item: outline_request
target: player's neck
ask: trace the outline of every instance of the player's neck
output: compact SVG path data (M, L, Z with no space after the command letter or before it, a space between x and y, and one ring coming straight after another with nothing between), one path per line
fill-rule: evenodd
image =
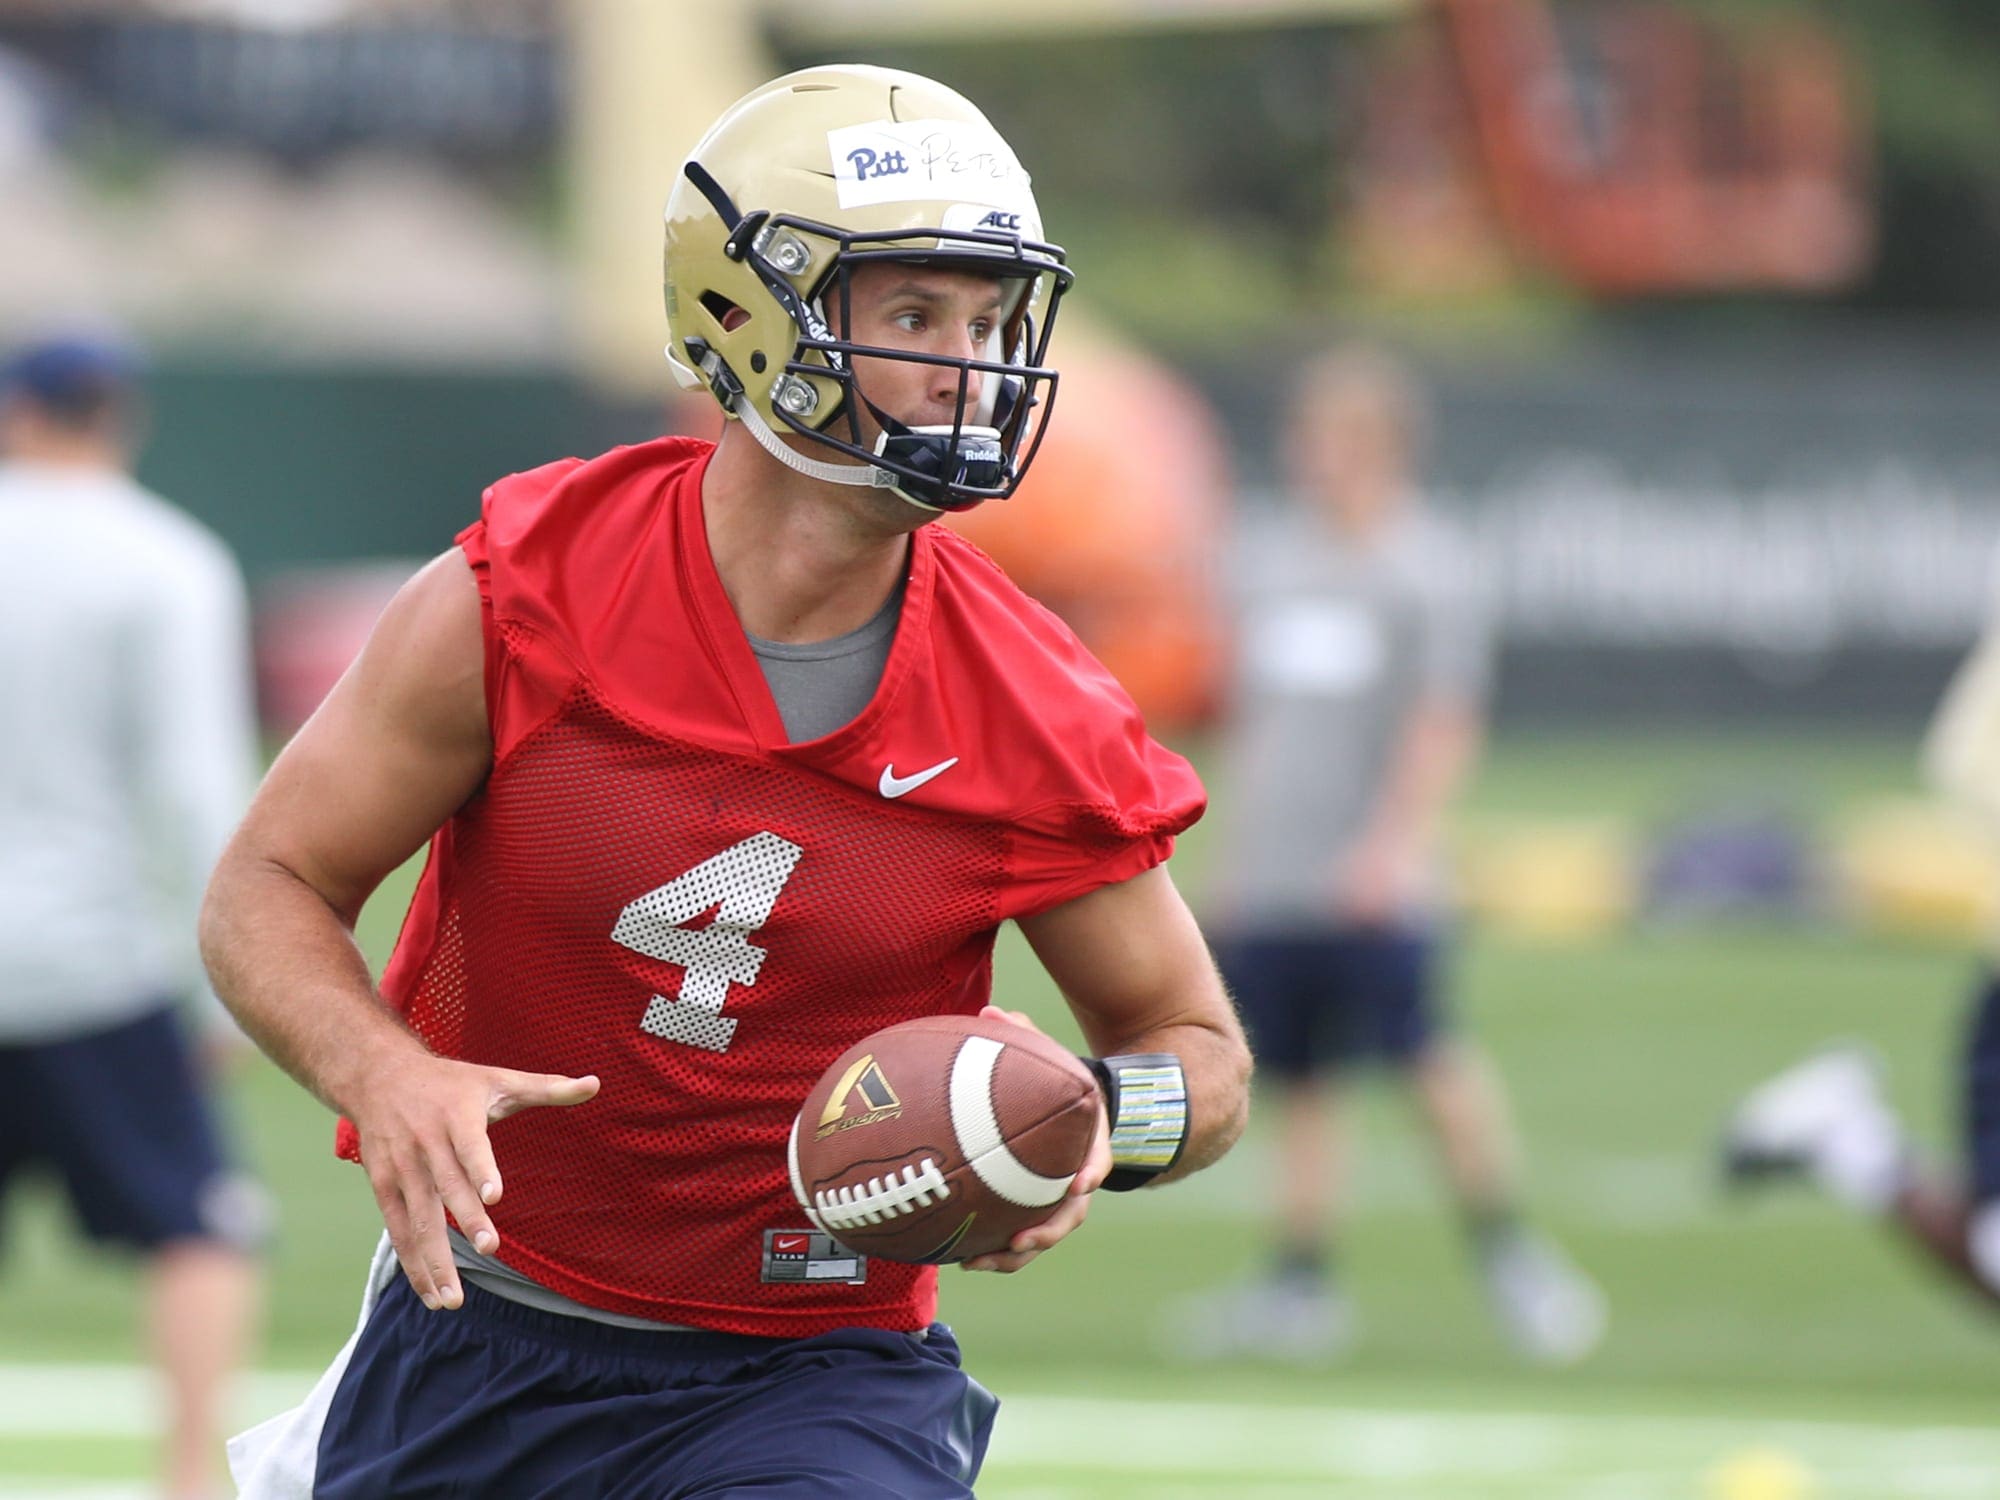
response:
M736 615L746 631L768 641L800 643L829 639L859 628L878 613L907 567L909 533L922 518L912 510L909 526L898 530L901 514L882 515L883 492L826 485L793 473L729 431L710 463L703 482L703 509L710 554Z

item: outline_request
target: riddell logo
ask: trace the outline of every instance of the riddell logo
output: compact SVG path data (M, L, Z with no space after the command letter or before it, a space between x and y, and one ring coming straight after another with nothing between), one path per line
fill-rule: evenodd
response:
M872 1053L858 1059L839 1080L822 1112L814 1139L823 1139L836 1132L860 1127L900 1115L903 1107L899 1098L876 1063Z

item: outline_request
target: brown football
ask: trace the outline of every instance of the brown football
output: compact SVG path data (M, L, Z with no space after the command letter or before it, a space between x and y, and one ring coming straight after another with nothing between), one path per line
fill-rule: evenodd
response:
M1098 1084L1080 1059L1049 1038L1006 1020L952 1015L913 1020L873 1033L837 1058L809 1094L791 1130L790 1171L794 1195L816 1225L855 1252L906 1262L951 1263L1005 1248L1012 1236L1051 1216L1089 1152L1100 1109Z

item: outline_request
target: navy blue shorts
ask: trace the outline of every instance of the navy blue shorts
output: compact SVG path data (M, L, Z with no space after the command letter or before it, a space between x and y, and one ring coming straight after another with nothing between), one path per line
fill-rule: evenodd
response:
M2000 1199L2000 978L1987 974L1973 1004L1964 1058L1965 1069L1963 1111L1967 1156L1974 1202L1982 1204Z
M51 1042L0 1046L0 1192L20 1168L46 1167L61 1179L89 1236L147 1251L176 1240L211 1240L249 1249L261 1235L266 1212L260 1191L229 1169L177 1015L171 1005L102 1032Z
M1244 933L1225 940L1216 948L1219 966L1240 1007L1260 1069L1274 1078L1298 1079L1369 1059L1407 1067L1437 1035L1440 1023L1432 984L1436 942L1428 932L1406 929L1345 929L1305 933Z
M399 1275L379 1300L334 1396L318 1448L315 1500L445 1500L696 1500L828 1500L832 1497L970 1498L999 1402L961 1370L957 1345L944 1324L917 1335L858 1328L796 1341L619 1328L521 1306L468 1283L457 1312L428 1312Z

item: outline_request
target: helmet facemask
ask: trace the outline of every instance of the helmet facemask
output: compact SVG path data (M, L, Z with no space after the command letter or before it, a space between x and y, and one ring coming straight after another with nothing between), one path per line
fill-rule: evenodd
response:
M925 511L956 511L1012 494L1032 461L1055 397L1059 373L1044 363L1058 304L1073 279L1060 248L1006 230L938 228L850 231L794 215L739 214L713 179L690 161L686 175L732 227L726 253L752 271L793 325L797 338L780 370L733 371L713 352L694 351L717 398L782 462L817 479L887 488ZM853 328L852 278L855 268L884 261L992 276L1006 289L1001 318L980 357L962 358L853 342L844 332ZM948 368L956 372L958 395L951 423L907 425L869 399L855 370L856 358ZM850 464L815 463L786 446L743 392L746 380L768 379L770 411L790 432L857 462ZM877 431L872 444L862 422L864 406ZM975 375L981 391L970 397Z

